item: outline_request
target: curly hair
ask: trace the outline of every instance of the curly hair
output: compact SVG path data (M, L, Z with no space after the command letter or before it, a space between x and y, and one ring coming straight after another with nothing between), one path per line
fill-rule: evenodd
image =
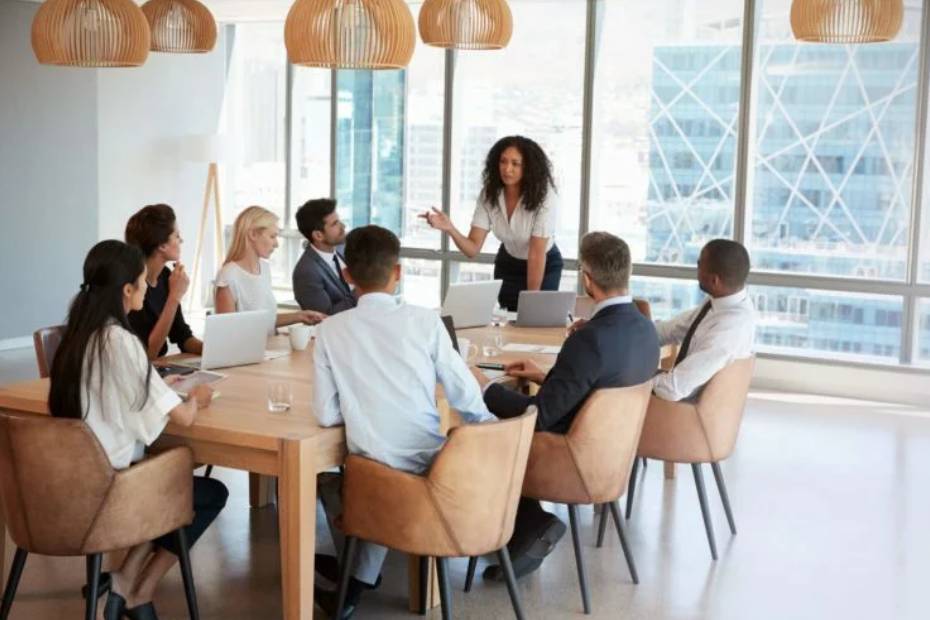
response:
M523 159L523 174L521 182L521 195L524 207L528 211L534 211L545 202L550 187L555 190L551 162L543 150L534 140L521 136L515 135L502 138L493 145L487 156L482 177L483 186L481 192L481 197L483 201L495 207L499 207L498 196L504 185L500 175L500 159L503 152L510 147L517 148Z

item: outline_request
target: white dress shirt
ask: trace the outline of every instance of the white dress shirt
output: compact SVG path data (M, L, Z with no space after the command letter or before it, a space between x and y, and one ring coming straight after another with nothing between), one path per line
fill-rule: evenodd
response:
M663 399L675 401L695 398L702 387L720 370L734 360L752 356L755 330L755 312L750 298L745 289L730 296L710 299L711 309L699 324L692 337L686 356L671 370L656 377L654 388L655 394ZM667 321L656 321L656 327L661 345L681 344L694 320L704 305L702 304Z
M508 253L514 258L528 260L530 237L547 238L546 252L556 243L554 239L557 196L554 190L550 187L545 201L533 211L526 211L521 196L512 215L508 221L506 203L503 190L499 193L497 208L485 201L479 196L476 205L471 226L491 231L500 241Z
M308 244L324 261L332 270L336 274L337 278L342 278L339 269L341 269L345 267L344 263L336 252L324 252L312 244ZM338 270L336 266L336 261L340 262Z
M149 375L148 396L144 404L146 374L150 365L147 355L138 337L121 326L114 324L104 328L102 336L105 340L105 359L97 358L97 346L88 346L84 356L80 396L85 422L97 438L114 468L123 469L144 456L144 446L150 444L161 434L169 420L170 411L183 402L153 369Z
M599 312L605 308L615 305L633 303L632 296L628 295L616 296L606 298L596 304L593 308L590 316L593 317Z
M426 470L444 443L436 401L436 382L442 384L449 406L458 411L465 422L496 421L483 402L480 386L455 348L437 312L405 303L385 293L371 293L361 296L357 307L327 318L317 328L314 358L314 411L320 426L330 426L345 423L348 452L364 456L401 470L420 473Z

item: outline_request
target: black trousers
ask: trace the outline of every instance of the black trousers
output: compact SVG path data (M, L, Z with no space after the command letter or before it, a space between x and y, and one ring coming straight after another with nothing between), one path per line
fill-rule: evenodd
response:
M193 498L194 518L191 524L185 527L186 538L189 546L193 546L207 528L216 518L226 504L229 493L227 487L221 482L213 478L207 478L195 476L193 480ZM173 531L154 540L154 544L175 554L179 555L175 537Z
M548 521L548 517L552 516L550 512L545 511L538 500L521 497L518 506L513 534L508 544L508 549L514 556L524 553L535 540L542 525Z
M498 299L500 306L509 311L516 311L520 291L526 290L527 281L528 261L515 258L506 251L503 245L501 245L495 258L493 278L503 280ZM557 245L553 245L546 255L546 263L541 290L558 290L564 263Z

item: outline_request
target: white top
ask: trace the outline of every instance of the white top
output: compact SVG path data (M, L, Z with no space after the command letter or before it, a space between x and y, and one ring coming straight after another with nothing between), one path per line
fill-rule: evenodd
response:
M323 427L345 423L349 453L362 455L398 469L418 473L425 471L444 443L436 401L436 384L441 383L450 407L458 411L465 422L480 422L497 420L486 408L478 383L453 345L438 313L405 303L385 293L372 293L361 296L357 307L329 317L317 327L314 361L314 409L317 420Z
M625 295L623 296L619 296L609 297L597 303L593 308L591 314L591 318L597 314L602 310L610 306L624 304L633 303L632 295Z
M183 401L162 379L154 369L150 373L148 397L143 406L142 401L145 394L145 379L150 363L138 337L121 326L113 324L103 329L106 354L104 359L96 359L96 343L93 339L85 352L80 395L85 422L96 436L114 468L123 469L144 456L144 446L152 443L161 433L167 424L169 412Z
M698 326L691 340L686 357L670 371L657 375L654 385L655 394L667 400L676 401L695 398L700 389L720 370L733 361L751 356L754 350L755 311L750 298L745 289L730 296L710 299L711 309ZM661 346L681 343L704 304L666 321L657 321L656 326Z
M491 231L500 241L511 256L518 259L527 260L528 256L530 237L534 236L547 239L546 251L552 248L555 242L554 238L555 224L558 197L555 191L550 187L545 201L534 211L526 211L521 197L509 221L507 217L506 203L502 189L499 195L497 208L482 199L479 194L471 226Z
M235 301L235 311L244 311L267 310L269 314L269 321L268 334L274 336L277 311L277 302L272 291L271 269L268 260L259 259L260 274L251 274L235 262L226 263L218 272L215 283L218 288L228 287Z

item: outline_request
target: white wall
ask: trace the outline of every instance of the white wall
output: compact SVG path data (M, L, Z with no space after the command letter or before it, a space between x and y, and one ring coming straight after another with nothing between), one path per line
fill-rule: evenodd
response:
M81 266L87 251L98 239L123 238L125 222L132 213L148 203L165 202L176 208L185 241L183 260L192 264L208 165L183 162L179 152L183 136L217 132L223 102L225 75L224 34L222 28L214 52L200 55L150 54L146 64L138 68L93 70L39 66L31 49L30 28L38 3L0 0L0 193L3 197L0 212L0 348L30 344L27 339L36 328L61 322L81 279ZM205 250L207 278L212 277L212 244Z
M0 341L30 335L36 328L61 322L66 313L68 302L82 281L81 266L86 250L97 240L97 72L41 66L35 61L30 44L30 25L38 4L0 0L0 197Z
M224 95L225 64L223 32L221 28L216 47L208 54L152 54L141 68L98 70L98 175L100 191L98 237L103 238L122 238L126 221L136 211L147 204L166 203L175 208L184 243L182 259L189 264L193 262L198 228L207 173L207 164L184 161L182 145L186 136L217 133ZM208 245L207 258L212 255Z

